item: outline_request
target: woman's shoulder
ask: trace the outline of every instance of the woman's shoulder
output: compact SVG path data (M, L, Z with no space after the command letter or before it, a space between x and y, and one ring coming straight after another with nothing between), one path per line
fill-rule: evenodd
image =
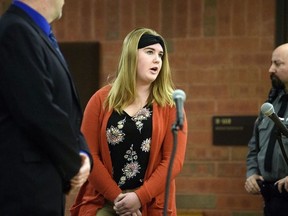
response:
M100 97L98 96L102 97L106 97L108 94L111 88L111 85L106 85L102 87L95 92L93 96L97 96Z
M99 102L101 103L105 100L108 95L109 92L111 88L111 85L104 85L106 86L99 88L101 89L96 90L96 91L91 97L89 101L95 103L98 101L99 104Z
M175 105L166 104L162 106L158 104L155 102L153 102L153 110L157 110L157 112L161 113L165 113L169 112L173 111L171 112L175 111L176 108Z
M106 85L102 87L98 90L97 89L96 94L97 92L101 94L103 94L107 93L108 94L112 86L108 84L109 85Z

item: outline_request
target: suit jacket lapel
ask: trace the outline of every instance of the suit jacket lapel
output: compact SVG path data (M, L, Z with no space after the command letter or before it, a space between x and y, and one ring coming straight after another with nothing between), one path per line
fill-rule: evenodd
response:
M48 37L43 33L41 29L37 28L39 27L37 25L36 27L38 31L38 32L49 48L57 57L58 59L61 63L65 70L68 77L69 77L70 83L73 89L76 98L79 102L79 99L77 91L71 76L70 72L68 68L68 66L65 60L54 47L51 43Z
M65 60L60 55L56 49L54 48L49 39L44 33L29 16L24 12L20 9L15 6L12 6L9 8L10 12L18 14L20 16L30 24L41 37L48 47L57 57L61 63L66 72L67 75L70 81L70 86L71 84L74 94L74 95L78 103L78 105L81 111L81 109L80 102L76 88L73 81L67 64Z

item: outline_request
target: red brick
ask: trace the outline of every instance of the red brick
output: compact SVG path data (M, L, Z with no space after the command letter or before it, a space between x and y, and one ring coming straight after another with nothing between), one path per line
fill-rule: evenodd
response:
M248 150L248 146L238 146L240 147L231 148L231 161L240 161L242 162L246 160L246 158Z
M202 22L203 3L203 0L192 0L194 1L189 1L190 4L189 9L188 24L189 24L188 28L188 32L190 37L198 37L202 35L203 35Z
M99 0L94 0L93 3L93 25L94 33L93 31L94 39L94 40L98 40L102 41L105 40L106 33L106 29L110 28L111 27L106 24L106 11L105 2L107 1Z
M235 36L243 36L246 34L246 30L245 11L245 7L247 0L233 0L232 17L232 34Z
M225 162L225 163L222 162L218 164L217 171L217 176L222 177L245 177L246 173L246 165L245 163L235 162L228 162L230 163Z
M216 24L217 18L216 13L217 15L217 1L213 0L207 0L205 1L204 2L203 20L203 30L204 36L215 36L216 34Z
M271 55L271 50L275 49L274 48L274 37L269 36L267 37L261 37L260 42L260 51L265 52L266 50L267 54L267 55Z
M214 100L210 99L211 100L199 100L187 101L186 103L187 107L189 107L191 113L194 113L199 115L202 114L203 116L204 112L206 114L210 114L214 113L215 109L215 104ZM193 95L193 92L187 94L192 95Z
M175 25L174 30L174 37L176 37L185 38L187 34L188 20L187 21L188 9L188 1L186 0L182 0L180 1L175 1L174 13L175 15L175 21L173 24Z
M175 49L174 52L180 55L182 54L189 55L197 53L205 54L210 53L215 53L216 51L217 39L211 38L190 38L192 39L188 39L174 40L174 44ZM186 50L184 53L183 50Z
M231 36L232 28L232 24L231 26L232 21L231 17L232 11L232 5L233 1L229 0L218 0L217 2L218 6L217 15L218 19L217 20L217 26L218 28L217 35L222 36Z
M254 53L259 51L260 47L260 39L257 37L244 37L246 38L240 37L236 37L238 38L220 38L217 40L218 50L220 52L224 50L227 52L231 52L233 48L233 53L241 53L246 54L248 50L249 52L254 54Z
M259 10L259 7L261 7L262 1L263 0L254 0L252 1L248 1L246 5L247 12L246 13L246 32L248 36L259 36L261 31L261 25L258 24L261 22L261 10Z
M261 7L262 15L262 19L261 24L262 22L261 29L261 35L264 36L271 36L271 32L275 33L275 18L273 19L275 13L276 1L270 0L262 0L262 9Z
M235 196L241 195L242 197L243 195L247 195L247 193L244 188L245 179L231 178L216 178L214 174L214 176L209 176L206 174L208 176L196 176L197 174L198 173L194 174L190 177L185 175L185 171L182 171L180 175L176 178L176 181L177 193L182 194L223 194L230 195L232 190Z
M135 1L133 0L126 0L124 1L119 1L119 9L121 12L119 18L121 19L119 20L120 26L120 38L124 39L129 32L134 28L135 24Z
M201 130L189 130L188 137L189 142L190 146L204 146L204 147L211 146L212 136L212 132L211 134L210 130L205 131ZM187 152L186 155L192 154L193 156L194 152L191 150L187 149ZM189 147L189 145L188 144L187 148Z
M234 99L228 99L230 100L221 101L219 99L217 106L218 104L218 110L219 110L223 113L229 114L233 114L240 113L244 115L246 114L257 113L258 111L258 109L255 110L255 107L258 107L258 102L254 100L241 100L237 99L233 100Z
M147 19L148 15L148 7L147 0L137 0L137 3L135 3L135 27L147 27L148 25L149 20Z
M190 161L227 161L229 158L229 150L224 148L218 147L202 147L202 145L198 145L197 147L188 148L189 152L186 153L186 158L187 162Z
M219 195L217 199L217 209L241 210L241 209L250 210L261 210L263 207L263 201L261 196L259 194L258 196L254 195L246 194L248 195L239 195L235 196L235 194L230 194L232 195Z
M162 29L161 30L161 34L166 38L172 38L174 33L174 26L173 24L175 19L174 16L173 10L175 3L175 1L173 0L162 0L161 3L161 15L162 13L161 21L161 25Z
M148 15L146 18L148 21L148 27L153 29L162 34L161 29L161 13L158 12L161 11L161 0L146 0L146 2L148 9Z
M119 39L119 29L120 25L119 20L120 13L119 8L119 1L107 1L105 6L106 12L106 25L110 28L107 28L106 35L106 39L109 40L115 40Z

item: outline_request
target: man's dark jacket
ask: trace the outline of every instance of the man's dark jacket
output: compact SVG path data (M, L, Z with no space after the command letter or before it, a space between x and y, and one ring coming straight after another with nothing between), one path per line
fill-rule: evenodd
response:
M77 94L66 63L51 44L48 38L43 32L24 11L12 5L2 16L0 20L0 215L6 216L27 215L50 215L57 216L63 214L65 192L69 187L71 178L77 174L81 165L81 160L79 154L81 150L89 152L84 138L80 131L80 127L82 119L82 112Z

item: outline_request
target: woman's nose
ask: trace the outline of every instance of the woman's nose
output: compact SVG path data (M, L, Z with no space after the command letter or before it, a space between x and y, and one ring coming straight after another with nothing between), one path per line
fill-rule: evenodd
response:
M153 58L154 62L155 62L159 63L161 58L159 55L155 55L154 60Z

